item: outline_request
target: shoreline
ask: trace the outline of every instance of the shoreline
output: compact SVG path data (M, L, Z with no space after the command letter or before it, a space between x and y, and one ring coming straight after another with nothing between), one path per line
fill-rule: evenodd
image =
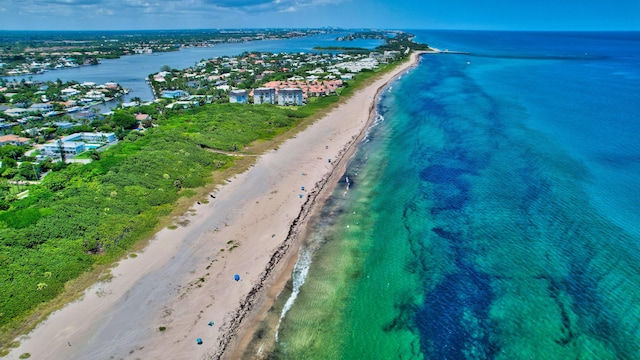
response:
M317 210L336 183L358 139L365 134L375 113L377 96L388 83L415 65L421 53L416 52L404 63L366 87L355 92L350 99L284 143L277 149L265 153L246 171L233 177L210 194L211 198L193 205L185 214L176 220L177 229L165 228L153 236L148 246L134 257L123 259L111 270L113 277L110 281L98 283L86 290L83 298L52 314L29 334L18 338L22 342L6 358L13 359L26 352L39 359L134 358L164 358L183 359L227 357L237 344L246 324L256 319L258 309L267 302L265 297L278 278L285 274L286 263L291 263L310 215ZM203 345L196 345L195 338L203 338ZM300 188L313 184L313 191ZM234 274L239 274L241 279L234 282Z
M272 286L266 291L271 294L263 294L256 296L263 298L256 300L261 303L259 309L255 309L246 324L241 324L234 334L236 347L228 354L222 354L211 359L241 359L244 348L252 339L257 325L273 305L286 284L291 279L293 267L297 261L299 246L308 237L315 218L320 214L322 208L337 186L340 179L345 172L349 162L357 150L357 146L366 136L378 114L377 109L380 97L383 91L387 89L389 85L400 77L407 71L417 66L421 55L430 52L424 51L413 52L408 62L393 70L393 76L377 88L368 110L369 115L366 123L356 137L342 149L343 154L339 158L334 168L322 184L316 184L317 192L308 209L302 208L300 213L302 221L291 224L290 234L294 234L297 238L293 239L295 250L285 255L283 268L279 274L275 274ZM243 318L247 315L243 314Z

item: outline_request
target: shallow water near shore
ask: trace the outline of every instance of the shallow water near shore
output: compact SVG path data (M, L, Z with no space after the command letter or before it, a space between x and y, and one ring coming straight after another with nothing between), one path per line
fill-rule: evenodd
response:
M638 137L637 105L640 101L640 33L508 33L444 32L417 32L418 40L443 49L470 51L468 55L424 55L419 66L384 92L379 104L381 119L361 144L341 182L327 202L302 249L305 266L294 272L296 298L283 316L282 309L292 293L291 286L281 294L246 355L284 359L594 359L640 358L640 224L640 141Z

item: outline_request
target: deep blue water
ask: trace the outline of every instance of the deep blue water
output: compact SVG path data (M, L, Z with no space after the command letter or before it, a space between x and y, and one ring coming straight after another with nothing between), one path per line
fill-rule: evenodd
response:
M545 137L588 168L590 175L586 185L597 207L613 221L640 235L640 225L634 220L640 218L640 146L637 135L640 122L636 115L640 107L640 32L573 32L557 33L436 31L432 32L417 32L418 39L438 48L465 51L470 55L456 56L456 61L472 63L463 70L470 79L482 86L487 95L504 102L508 101L524 112L519 119L525 126L543 133Z
M640 121L640 33L567 33L416 31L418 40L438 48L467 54L424 54L418 67L398 80L383 95L378 110L385 120L373 128L346 172L357 186L345 192L344 186L335 192L311 238L324 245L315 254L305 284L300 288L298 299L282 322L277 350L290 358L563 359L640 359ZM327 292L328 278L334 286Z
M638 305L634 303L638 278L640 197L640 121L637 117L640 100L640 33L516 33L494 32L422 32L419 38L436 47L470 53L466 55L426 56L421 65L384 103L410 115L413 130L422 128L440 132L439 142L430 143L428 136L416 151L425 167L420 172L424 195L431 203L426 207L435 225L430 230L450 245L456 270L435 286L427 281L424 304L414 317L425 352L429 358L495 357L501 351L520 357L530 353L555 358L577 357L598 358L634 358L638 356ZM546 295L556 306L536 304L535 298L542 295L529 287L544 278ZM517 319L516 324L496 322L495 313L504 311ZM539 322L523 316L545 316L559 309L559 319ZM528 322L534 323L539 334L522 331ZM499 337L506 332L519 339L515 343ZM555 338L552 344L545 347L543 338ZM529 348L534 342L547 352ZM523 299L512 299L515 289ZM607 283L614 277L617 285Z

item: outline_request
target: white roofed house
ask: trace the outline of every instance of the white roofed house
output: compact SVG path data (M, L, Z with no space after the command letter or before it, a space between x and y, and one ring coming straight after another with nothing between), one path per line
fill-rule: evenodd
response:
M21 108L10 108L6 110L3 113L10 117L14 118L21 117L28 114L29 110Z
M54 109L53 105L48 103L37 103L32 105L27 109L31 112L36 112L41 114L43 113L47 113L53 111Z
M67 88L60 91L63 96L72 96L80 94L80 91L76 89L72 88Z
M43 149L47 155L52 156L59 156L63 151L66 156L74 156L79 154L85 151L85 145L83 142L73 141L66 141L58 140L48 144L45 144Z
M254 104L275 104L277 100L276 95L276 88L262 87L254 89L253 94Z
M102 101L105 97L104 93L97 91L93 90L86 92L85 97L94 100Z
M229 102L231 103L235 103L246 104L248 101L248 91L243 89L239 90L234 90L230 91L229 96Z
M117 140L114 133L99 133L78 133L72 134L45 144L44 145L43 149L46 154L50 156L59 156L62 151L67 156L74 156L90 149L94 149L102 146L106 144L115 142Z
M279 90L278 89L277 97L278 101L278 105L284 106L289 105L296 105L300 106L303 105L303 93L301 89L297 88L284 88Z

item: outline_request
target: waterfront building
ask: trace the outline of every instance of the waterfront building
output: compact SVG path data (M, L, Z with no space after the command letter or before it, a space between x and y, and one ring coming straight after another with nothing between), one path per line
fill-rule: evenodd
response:
M292 105L296 105L300 106L303 105L303 93L301 89L297 88L284 88L279 90L278 89L277 97L278 101L278 105L285 106Z
M166 90L162 91L161 96L163 98L173 99L185 97L189 95L188 93L182 90Z
M231 103L235 103L246 104L248 101L248 94L247 90L241 89L243 90L234 90L230 91L229 96L229 102Z
M72 141L66 141L58 140L53 142L45 144L43 149L46 155L53 156L59 156L62 152L67 156L74 156L86 151L84 142Z
M46 155L53 156L59 156L62 152L67 156L75 156L90 149L94 149L109 143L115 142L117 138L114 133L104 133L100 132L96 133L77 133L69 135L45 144L44 145L43 149Z
M61 89L62 96L65 97L65 96L68 97L80 94L80 91L76 89L70 87L62 90Z
M253 92L254 104L265 104L263 103L272 104L276 104L276 88L262 87L260 88L256 88Z
M135 54L152 54L154 50L148 47L144 47L142 48L134 48L133 50Z

